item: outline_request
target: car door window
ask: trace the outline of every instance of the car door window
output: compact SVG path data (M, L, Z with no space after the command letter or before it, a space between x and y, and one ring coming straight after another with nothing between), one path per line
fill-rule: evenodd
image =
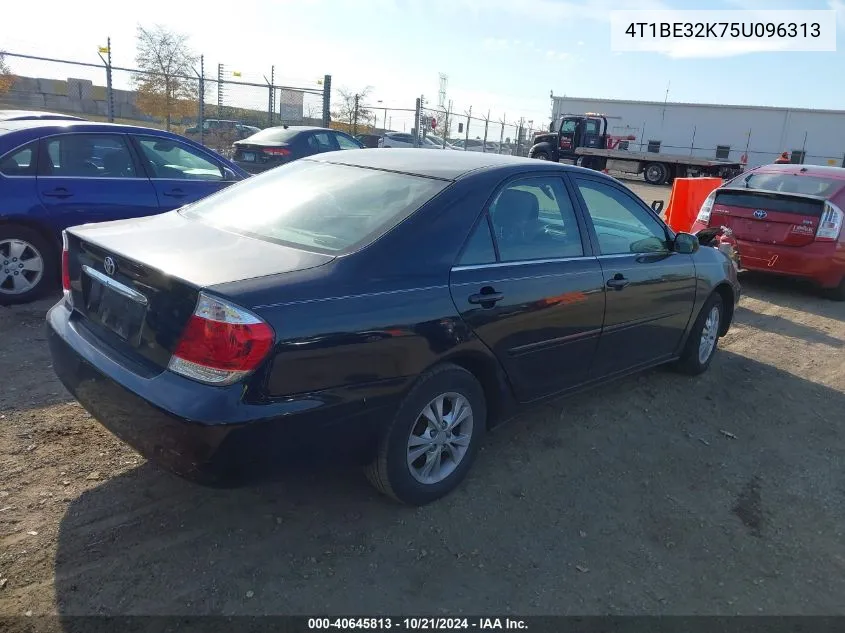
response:
M351 138L339 133L334 135L337 142L341 150L345 150L360 149L362 145L360 145Z
M496 257L494 244L490 229L489 222L486 214L481 219L473 231L459 260L458 265L463 266L468 266L488 264L496 262Z
M332 151L336 148L332 141L329 132L319 132L317 133L312 133L308 138L308 144L315 152L323 152Z
M81 177L124 178L133 178L137 176L131 153L125 138L121 135L75 134L67 134L46 139L47 156L46 175L74 178Z
M561 258L582 256L584 252L573 205L561 179L554 177L537 177L512 181L498 193L490 207L490 215L501 262Z
M37 142L33 142L23 147L15 150L0 158L0 173L7 176L26 176L35 174L37 150Z
M217 181L224 181L225 174L220 165L204 155L201 151L168 138L156 137L136 137L140 146L143 158L152 178L163 179Z
M599 244L600 254L605 255L659 252L668 250L667 236L663 225L653 217L631 196L612 186L592 180L576 178L578 188L584 200L596 232Z

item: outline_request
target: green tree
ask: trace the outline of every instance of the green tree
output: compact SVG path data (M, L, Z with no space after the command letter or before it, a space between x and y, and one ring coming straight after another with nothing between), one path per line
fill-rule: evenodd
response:
M137 106L141 111L164 121L167 129L171 129L172 118L181 118L196 112L199 95L199 85L194 69L198 58L188 46L188 36L176 33L157 25L151 28L146 28L138 25L136 37L136 63L140 71L134 78L137 94Z
M356 95L357 97L357 126L360 127L366 126L374 117L373 112L364 106L365 101L373 90L373 86L368 86L356 92L350 90L346 88L341 88L337 91L339 98L336 103L335 111L331 113L334 120L342 123L349 127L350 133L356 126Z
M0 50L0 95L2 95L9 91L14 81L14 77L11 72L11 70L6 61L4 52Z

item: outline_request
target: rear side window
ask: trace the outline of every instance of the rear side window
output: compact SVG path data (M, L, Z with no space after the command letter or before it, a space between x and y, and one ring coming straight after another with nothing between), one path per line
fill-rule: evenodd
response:
M180 212L185 215L234 232L321 252L336 253L349 252L369 243L392 228L449 185L446 181L344 165L300 160L277 168L257 178L251 178L191 205Z
M459 265L464 266L469 266L495 263L496 259L495 249L486 213L474 230L459 261Z
M0 173L7 176L26 176L35 175L36 171L37 141L12 151L1 158L0 159Z
M66 134L46 139L47 158L46 173L52 176L75 178L82 177L117 178L132 178L137 176L132 157L124 136L120 135L78 134Z

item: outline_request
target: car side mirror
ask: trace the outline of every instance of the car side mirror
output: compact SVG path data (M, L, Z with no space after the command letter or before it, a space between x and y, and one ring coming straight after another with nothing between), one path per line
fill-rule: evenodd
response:
M673 247L674 252L685 254L693 254L699 250L700 246L698 238L694 235L681 232L676 235L674 240Z
M664 207L664 201L662 200L655 200L651 203L651 207L653 211L659 215L662 211Z
M237 180L239 179L235 172L229 168L225 166L223 170L224 174L224 180Z

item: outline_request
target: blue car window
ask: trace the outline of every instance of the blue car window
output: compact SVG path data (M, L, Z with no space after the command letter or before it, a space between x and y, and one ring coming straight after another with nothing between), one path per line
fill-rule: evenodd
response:
M124 138L119 135L77 134L67 134L47 139L47 151L48 159L47 173L53 176L70 177L133 178L137 175L131 154Z
M37 143L33 142L21 148L16 149L0 158L0 173L7 176L20 176L35 175L36 165L36 153Z
M224 180L224 174L219 164L204 156L202 152L191 147L168 138L156 137L138 137L139 142L145 163L149 169L152 178L163 179L219 181Z

